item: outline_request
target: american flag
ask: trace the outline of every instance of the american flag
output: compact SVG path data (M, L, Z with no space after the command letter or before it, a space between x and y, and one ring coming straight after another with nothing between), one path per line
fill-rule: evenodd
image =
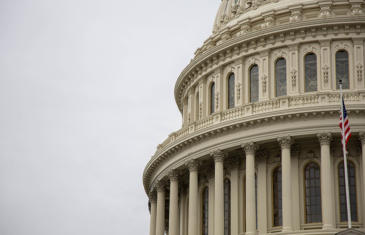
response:
M344 136L341 137L345 140L345 148L347 144L351 135L350 125L349 122L347 112L345 106L344 100L342 97L342 107L343 113L341 112L340 118L339 125L342 131L343 127L342 124L342 120L344 120L343 123L344 127L344 131L342 132Z

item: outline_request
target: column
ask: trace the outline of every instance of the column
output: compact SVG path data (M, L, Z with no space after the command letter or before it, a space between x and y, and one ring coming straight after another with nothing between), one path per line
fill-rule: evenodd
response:
M257 169L257 202L258 200L257 209L257 218L259 218L257 222L258 223L257 227L258 227L259 234L267 234L267 217L268 219L267 212L267 178L267 157L268 155L266 151L260 151L260 152L256 154L256 159L258 160Z
M188 229L188 235L198 235L198 182L198 166L197 161L193 160L188 164L189 172L189 198Z
M164 186L160 181L157 186L157 207L156 226L156 231L155 235L164 235L165 229L165 190Z
M214 212L214 234L216 235L220 235L224 234L224 180L223 165L224 155L222 151L218 150L210 154L213 156L215 164L215 191Z
M330 133L324 133L322 134L318 134L317 136L319 140L321 148L321 183L322 213L322 217L323 229L335 229L334 213L335 215L334 206L335 208L333 193L333 186L331 182L331 164L330 149L331 137L332 137Z
M252 142L247 144L243 145L244 150L246 154L246 235L251 235L256 234L256 209L255 186L255 151L257 150L257 146Z
M178 205L178 176L176 172L172 171L169 176L170 176L170 194L169 213L169 235L179 235L179 219L178 212L179 214Z
M292 201L291 182L291 154L290 150L291 144L291 138L289 137L281 137L283 138L278 138L278 141L281 147L282 157L281 161L282 169L282 199L283 221L283 232L293 231L292 230L292 220L291 205Z
M239 191L239 159L235 159L232 163L230 175L231 175L231 226L231 235L238 235L239 233L239 210L238 212L239 206L239 195L238 197Z
M150 196L150 204L151 208L150 215L150 235L155 235L156 229L156 211L157 207L156 200L156 195L153 193L151 193Z
M362 156L361 163L362 161L362 166L363 186L362 184L363 190L363 202L361 206L362 206L363 216L363 223L365 223L365 132L360 132L360 139L362 147Z

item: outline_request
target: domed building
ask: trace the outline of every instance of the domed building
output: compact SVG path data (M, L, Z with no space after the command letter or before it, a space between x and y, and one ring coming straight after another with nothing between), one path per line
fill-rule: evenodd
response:
M344 168L339 121L340 99L339 80L343 81L343 92L351 127L352 135L348 145L348 162L351 214L353 227L365 232L365 80L364 76L365 4L363 0L222 0L213 27L213 33L196 52L194 57L177 79L175 90L175 99L183 118L182 128L172 133L159 147L148 163L143 174L143 184L149 198L150 220L150 235L214 235L307 234L314 235L338 233L347 227L346 202L344 180Z

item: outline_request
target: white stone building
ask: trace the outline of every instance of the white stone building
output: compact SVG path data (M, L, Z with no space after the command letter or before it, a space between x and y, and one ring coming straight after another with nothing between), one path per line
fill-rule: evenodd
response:
M143 179L145 190L149 197L151 217L150 226L150 235L215 235L294 234L335 234L347 226L342 151L339 123L340 95L337 82L342 79L344 86L344 96L351 124L352 136L348 146L351 212L354 227L364 231L365 219L365 80L364 76L365 0L222 0L214 25L213 33L196 52L194 57L178 78L175 87L175 100L184 118L181 129L173 133L161 144L145 168Z

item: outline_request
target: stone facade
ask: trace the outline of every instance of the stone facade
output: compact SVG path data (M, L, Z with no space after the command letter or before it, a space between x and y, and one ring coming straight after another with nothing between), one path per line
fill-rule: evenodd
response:
M175 99L183 117L182 127L159 145L155 154L147 164L143 176L143 184L149 197L151 216L150 235L214 235L269 234L273 233L298 234L336 234L347 226L343 218L341 175L342 150L340 138L339 120L340 98L337 80L345 78L348 87L343 91L353 134L348 147L348 156L353 168L354 227L364 231L365 215L365 82L364 74L365 18L363 0L222 0L213 28L213 33L196 52L195 56L178 78L175 87ZM317 176L309 177L306 170L312 164ZM319 205L311 205L308 194L318 201ZM279 167L280 171L280 191L277 186ZM320 190L311 195L311 188Z

